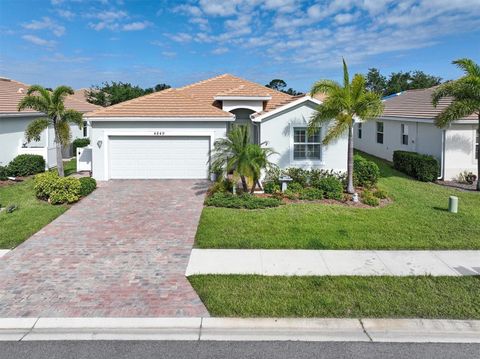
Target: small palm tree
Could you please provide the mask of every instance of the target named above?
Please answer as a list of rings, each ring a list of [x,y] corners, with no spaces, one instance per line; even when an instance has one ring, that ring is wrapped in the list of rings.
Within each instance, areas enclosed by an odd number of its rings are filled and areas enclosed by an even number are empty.
[[[374,118],[380,115],[383,111],[383,104],[381,100],[381,95],[376,93],[367,91],[365,86],[367,82],[362,74],[355,74],[350,84],[347,64],[343,58],[343,86],[336,82],[331,80],[321,80],[315,83],[310,91],[312,96],[322,93],[327,95],[323,103],[317,106],[316,111],[309,122],[309,133],[313,134],[317,131],[321,125],[327,124],[333,119],[333,125],[330,126],[322,142],[326,145],[342,136],[346,131],[348,134],[347,173],[348,177],[347,192],[351,194],[355,192],[353,181],[353,127],[356,120],[366,121]]]
[[[83,126],[82,114],[76,110],[70,109],[65,109],[64,100],[69,95],[74,94],[73,88],[66,86],[58,86],[55,90],[50,91],[39,85],[32,85],[28,90],[25,97],[18,103],[18,111],[29,109],[44,113],[45,117],[38,118],[32,121],[28,126],[25,132],[27,142],[34,140],[39,142],[41,133],[50,126],[53,126],[56,146],[57,169],[59,176],[64,176],[64,172],[62,158],[62,146],[66,145],[70,142],[71,138],[70,124],[75,124],[81,129]]]
[[[251,143],[249,130],[247,126],[237,125],[233,125],[226,138],[217,139],[214,144],[214,149],[212,157],[212,168],[214,172],[219,173],[222,177],[232,172],[240,177],[244,192],[248,192],[247,176],[253,179],[252,193],[257,183],[262,170],[272,165],[268,160],[269,156],[274,153],[272,149],[259,146]]]
[[[452,62],[460,68],[465,74],[457,80],[444,83],[435,90],[432,96],[432,104],[436,107],[441,99],[445,97],[453,98],[451,104],[435,117],[435,125],[443,129],[455,121],[473,114],[477,114],[478,118],[478,124],[477,133],[480,137],[480,66],[470,59],[463,58]],[[480,145],[477,149],[477,191],[480,191]]]

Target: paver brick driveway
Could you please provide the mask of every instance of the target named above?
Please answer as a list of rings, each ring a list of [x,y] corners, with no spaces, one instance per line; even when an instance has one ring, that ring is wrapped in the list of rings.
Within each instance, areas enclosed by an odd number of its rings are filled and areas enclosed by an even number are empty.
[[[208,312],[184,276],[202,207],[207,182],[192,180],[117,180],[103,183],[98,189],[0,260],[0,317],[35,316],[108,316],[113,317],[136,316],[207,316]]]

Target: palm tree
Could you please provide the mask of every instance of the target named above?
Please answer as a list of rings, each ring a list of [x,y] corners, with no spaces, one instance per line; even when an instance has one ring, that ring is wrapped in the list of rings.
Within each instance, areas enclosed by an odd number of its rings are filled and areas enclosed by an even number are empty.
[[[32,85],[28,90],[25,97],[18,103],[18,111],[26,109],[31,109],[45,114],[45,116],[34,120],[29,124],[25,132],[25,136],[28,142],[34,140],[39,142],[41,133],[50,126],[53,126],[56,146],[56,151],[57,169],[59,176],[64,176],[64,172],[62,158],[62,147],[70,142],[71,138],[70,123],[75,124],[81,129],[83,126],[82,114],[76,110],[70,109],[65,109],[64,100],[69,95],[74,94],[73,88],[66,86],[58,86],[55,90],[50,91],[39,85]]]
[[[320,126],[328,124],[333,118],[333,125],[328,130],[322,141],[325,146],[331,142],[343,136],[346,131],[348,134],[347,173],[348,177],[347,192],[353,194],[355,191],[353,183],[353,126],[356,120],[366,121],[374,118],[380,115],[383,111],[383,104],[381,100],[381,95],[376,93],[367,91],[365,77],[360,74],[355,74],[350,84],[347,64],[343,58],[343,86],[337,82],[325,79],[319,81],[314,84],[311,90],[311,96],[318,94],[325,94],[326,97],[322,104],[318,105],[314,114],[310,119],[308,132],[311,134],[317,132]]]
[[[435,123],[437,127],[444,128],[455,121],[473,114],[477,114],[478,118],[478,124],[477,133],[480,137],[480,66],[470,59],[463,58],[452,62],[464,72],[464,76],[454,81],[447,82],[439,86],[434,92],[432,96],[432,104],[436,107],[441,99],[445,97],[449,97],[453,100],[450,105],[444,109],[435,117]],[[480,146],[477,147],[477,184],[476,189],[480,192]]]
[[[248,192],[247,176],[253,179],[252,193],[257,183],[262,170],[272,165],[268,160],[269,156],[274,153],[272,149],[259,146],[260,145],[251,144],[249,127],[240,125],[233,125],[226,138],[217,139],[214,144],[214,149],[212,157],[212,169],[222,177],[232,172],[240,177],[244,192]]]
[[[246,149],[248,161],[248,169],[249,177],[252,177],[253,183],[250,191],[253,195],[256,185],[260,183],[259,182],[262,170],[271,168],[275,165],[267,159],[272,155],[276,153],[272,148],[266,147],[262,147],[264,143],[261,145],[249,144]]]

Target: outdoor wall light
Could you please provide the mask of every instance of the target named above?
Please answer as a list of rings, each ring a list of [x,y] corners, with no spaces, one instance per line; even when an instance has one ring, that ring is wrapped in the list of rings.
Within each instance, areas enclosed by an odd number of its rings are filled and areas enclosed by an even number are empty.
[[[98,148],[101,148],[103,141],[102,140],[98,140],[97,143]]]

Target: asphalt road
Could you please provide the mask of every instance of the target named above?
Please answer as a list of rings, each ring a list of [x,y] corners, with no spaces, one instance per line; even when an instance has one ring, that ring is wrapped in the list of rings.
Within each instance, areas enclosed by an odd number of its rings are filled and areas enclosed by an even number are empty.
[[[187,358],[204,359],[223,358],[260,358],[264,359],[275,358],[283,359],[324,358],[333,358],[380,359],[398,358],[407,359],[412,358],[433,359],[480,358],[480,344],[414,344],[392,343],[336,342],[208,342],[184,342],[172,341],[168,342],[148,341],[53,341],[44,342],[36,341],[34,342],[0,342],[0,359],[71,359],[98,359],[113,358],[117,359],[130,358],[140,359]]]

